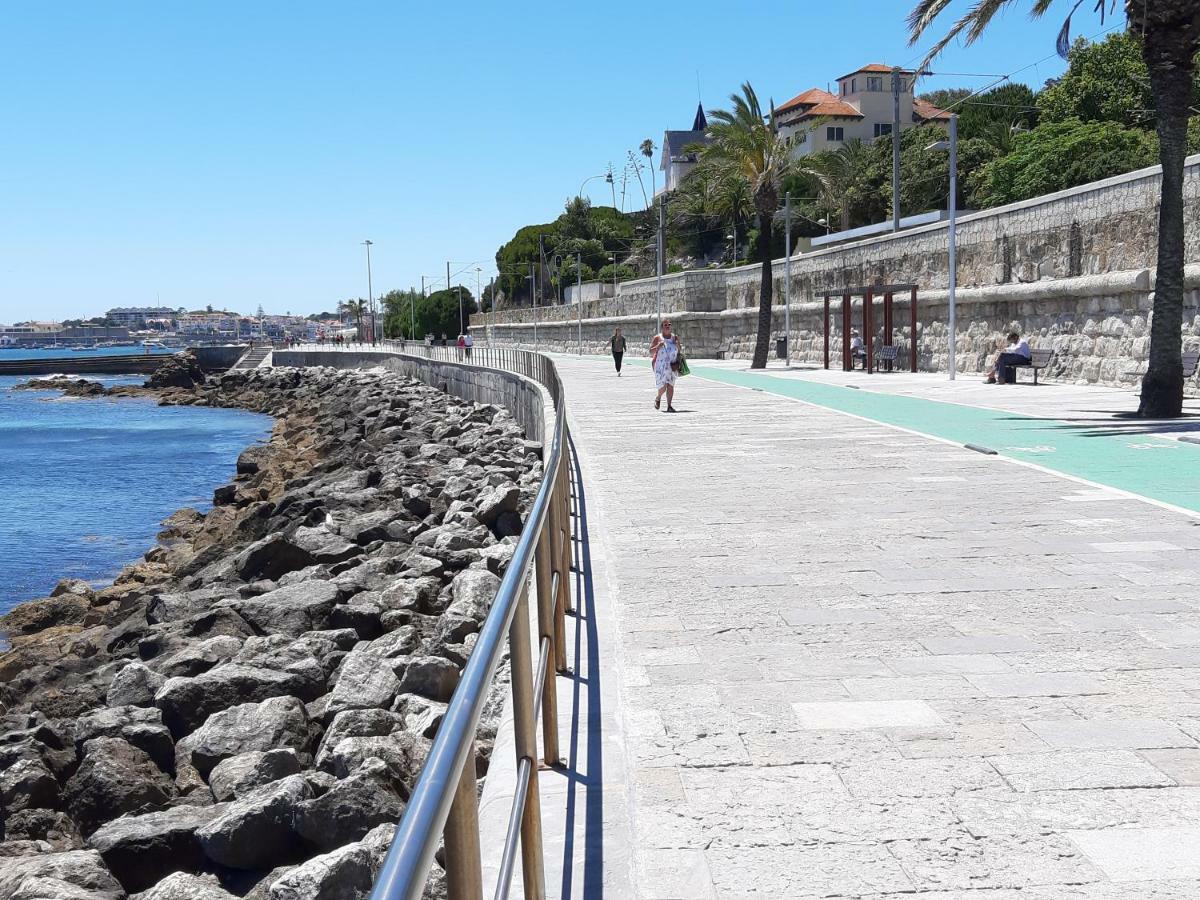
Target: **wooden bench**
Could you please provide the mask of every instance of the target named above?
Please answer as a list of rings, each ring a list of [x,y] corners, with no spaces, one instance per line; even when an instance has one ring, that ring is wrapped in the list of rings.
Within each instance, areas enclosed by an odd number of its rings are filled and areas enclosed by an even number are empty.
[[[885,345],[878,348],[875,352],[875,371],[884,371],[881,364],[888,363],[886,371],[893,371],[893,368],[898,358],[898,348],[894,345]]]
[[[728,355],[731,349],[731,342],[727,341],[719,346],[715,353],[715,359],[720,360],[728,359]]]
[[[1034,375],[1033,385],[1038,385],[1038,372],[1042,369],[1047,368],[1054,354],[1054,350],[1043,348],[1031,349],[1031,357],[1028,363],[1013,365],[1014,373],[1018,368],[1032,368]]]

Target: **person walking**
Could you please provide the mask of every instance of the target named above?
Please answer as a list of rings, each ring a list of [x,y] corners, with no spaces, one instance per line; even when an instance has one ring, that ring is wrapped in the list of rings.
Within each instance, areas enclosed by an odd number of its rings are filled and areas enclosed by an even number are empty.
[[[468,329],[463,336],[463,343],[466,359],[470,360],[472,353],[473,343],[473,338]]]
[[[611,350],[615,365],[616,373],[621,377],[623,356],[627,346],[627,342],[620,327],[616,327],[606,346],[611,346]]]
[[[657,392],[654,403],[655,409],[660,409],[663,393],[667,398],[667,412],[677,412],[673,406],[674,386],[677,378],[681,345],[677,336],[673,334],[671,320],[663,320],[661,330],[652,340],[650,347],[650,353],[656,384]]]

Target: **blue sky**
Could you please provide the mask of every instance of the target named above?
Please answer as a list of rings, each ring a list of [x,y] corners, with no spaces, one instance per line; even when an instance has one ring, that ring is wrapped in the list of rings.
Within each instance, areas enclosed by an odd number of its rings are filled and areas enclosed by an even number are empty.
[[[339,299],[367,294],[363,239],[371,238],[375,292],[419,284],[421,274],[445,274],[445,260],[488,274],[498,247],[522,224],[552,220],[586,177],[623,164],[627,153],[648,136],[659,144],[664,128],[689,128],[699,92],[707,108],[719,107],[744,79],[778,102],[870,62],[914,64],[921,54],[904,40],[905,0],[843,0],[837,3],[486,3],[128,2],[9,3],[0,42],[0,322],[91,315],[114,305],[227,306],[238,310],[305,313],[332,308]],[[972,48],[950,47],[935,68],[941,72],[1000,74],[1043,60],[1014,78],[1035,86],[1063,71],[1053,41],[1069,4],[1043,22],[1031,23],[1021,2]],[[979,86],[985,79],[938,75],[921,87]],[[1081,8],[1075,33],[1096,33],[1100,22]],[[587,187],[596,202],[610,202],[607,185],[598,178]],[[633,182],[626,206],[642,206],[641,191]]]

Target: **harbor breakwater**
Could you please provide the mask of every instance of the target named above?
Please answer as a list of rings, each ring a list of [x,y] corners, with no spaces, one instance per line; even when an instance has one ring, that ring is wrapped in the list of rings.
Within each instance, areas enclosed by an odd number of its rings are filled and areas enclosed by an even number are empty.
[[[0,657],[0,897],[169,900],[182,899],[365,897],[509,558],[541,475],[540,450],[505,408],[460,400],[395,371],[278,368],[237,372],[155,389],[162,403],[241,407],[276,418],[272,439],[241,454],[233,482],[217,490],[207,515],[185,508],[166,520],[157,545],[103,590],[67,580],[50,597],[23,604],[0,619],[13,647]],[[483,740],[476,768],[485,773],[490,749]]]

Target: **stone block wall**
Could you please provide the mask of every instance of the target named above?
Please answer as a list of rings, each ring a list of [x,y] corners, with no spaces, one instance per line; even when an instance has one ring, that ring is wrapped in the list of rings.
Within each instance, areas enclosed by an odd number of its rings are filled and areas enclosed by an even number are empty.
[[[1028,335],[1033,346],[1051,346],[1057,351],[1050,378],[1121,385],[1135,384],[1145,365],[1157,243],[1159,168],[1153,167],[1070,190],[960,217],[958,224],[957,365],[964,372],[981,370],[1009,329]],[[794,256],[791,262],[791,336],[794,360],[811,364],[823,363],[823,295],[833,294],[831,365],[840,365],[840,298],[842,289],[878,283],[917,283],[919,291],[917,339],[920,368],[945,371],[948,268],[947,224],[943,222]],[[661,309],[670,318],[693,356],[710,356],[722,348],[735,357],[749,357],[754,347],[761,268],[751,267],[678,273],[663,277]],[[582,305],[584,352],[598,352],[616,324],[623,325],[632,352],[643,353],[654,330],[658,291],[655,278],[622,283],[617,298]],[[578,345],[577,307],[540,309],[537,347],[573,351]],[[1186,260],[1200,263],[1200,156],[1188,158],[1185,176]],[[534,347],[530,309],[497,314],[491,334],[499,345]],[[1200,345],[1200,266],[1190,265],[1182,328],[1186,350]],[[782,335],[785,261],[773,263],[775,308],[773,331]],[[910,339],[906,301],[896,300],[896,343],[905,359]],[[855,302],[854,327],[862,328],[861,299]],[[491,319],[476,315],[472,325],[478,329]]]

